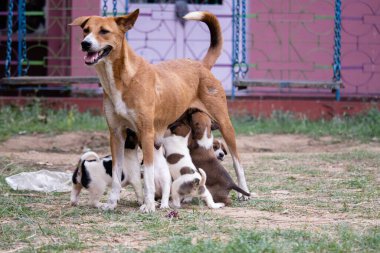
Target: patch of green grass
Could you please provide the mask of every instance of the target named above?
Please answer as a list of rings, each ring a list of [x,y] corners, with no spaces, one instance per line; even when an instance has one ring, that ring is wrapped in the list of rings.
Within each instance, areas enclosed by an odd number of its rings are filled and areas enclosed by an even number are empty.
[[[232,118],[233,124],[238,134],[258,134],[263,133],[286,134],[305,134],[316,138],[323,136],[333,136],[345,139],[358,139],[364,141],[371,141],[375,140],[379,141],[380,137],[380,111],[376,109],[372,109],[367,112],[354,116],[336,117],[331,120],[323,120],[311,121],[305,118],[297,118],[292,113],[279,111],[274,111],[270,118],[257,117],[240,117]]]
[[[223,241],[206,239],[202,239],[195,241],[191,237],[181,236],[173,237],[167,242],[148,248],[145,252],[149,253],[154,252],[188,252],[192,253],[201,252],[219,253],[217,252],[230,253],[241,252],[241,253],[264,252],[364,252],[378,252],[380,249],[380,228],[378,227],[361,232],[358,232],[345,226],[337,227],[337,235],[331,235],[325,232],[315,233],[303,230],[266,230],[236,231],[231,239],[227,241]]]
[[[62,110],[54,110],[43,107],[37,101],[36,103],[23,107],[6,106],[0,107],[0,141],[3,141],[13,135],[21,133],[25,134],[36,133],[58,133],[66,131],[93,131],[106,130],[107,128],[105,118],[100,115],[94,115],[88,112],[84,113],[79,113],[76,109]]]
[[[253,198],[248,201],[242,202],[238,201],[234,201],[233,204],[234,207],[253,207],[257,210],[271,212],[281,212],[284,210],[283,203],[281,200],[270,199],[266,198]]]
[[[270,118],[257,117],[233,117],[232,121],[238,134],[246,134],[272,133],[277,134],[305,134],[316,138],[329,135],[345,139],[358,139],[363,141],[380,140],[380,111],[373,109],[358,116],[335,117],[331,120],[325,120],[311,121],[305,118],[298,119],[292,113],[279,111],[274,111]],[[103,116],[99,115],[94,115],[88,112],[84,113],[79,113],[76,109],[62,110],[53,110],[42,107],[38,101],[33,104],[23,107],[4,106],[0,108],[0,142],[13,135],[21,133],[58,133],[66,131],[94,131],[107,130],[106,122]]]

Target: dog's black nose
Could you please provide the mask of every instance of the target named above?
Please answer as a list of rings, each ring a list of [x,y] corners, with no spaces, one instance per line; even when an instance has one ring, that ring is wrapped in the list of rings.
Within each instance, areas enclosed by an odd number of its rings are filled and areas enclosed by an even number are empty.
[[[218,157],[218,158],[223,160],[224,156],[223,154],[219,154]]]
[[[82,50],[84,51],[88,51],[91,47],[91,43],[86,41],[82,41],[81,44]]]

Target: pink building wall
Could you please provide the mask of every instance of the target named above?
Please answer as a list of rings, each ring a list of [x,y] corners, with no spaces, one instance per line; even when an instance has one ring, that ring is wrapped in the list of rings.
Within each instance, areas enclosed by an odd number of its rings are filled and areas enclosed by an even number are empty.
[[[331,66],[333,61],[334,31],[334,0],[317,1],[293,0],[272,1],[252,0],[250,4],[250,13],[254,15],[250,19],[249,37],[249,61],[252,65],[249,74],[249,78],[260,79],[322,80],[331,80],[333,73]],[[353,0],[343,0],[342,5],[342,47],[341,51],[342,67],[342,79],[345,87],[342,91],[342,96],[380,96],[380,1],[376,0],[357,1]],[[257,93],[264,92],[271,92],[275,94],[303,93],[299,90],[271,88],[256,88],[252,90]],[[305,95],[328,95],[331,91],[325,90],[307,90]]]
[[[247,45],[250,65],[249,78],[258,79],[327,80],[332,80],[332,72],[334,37],[334,0],[249,0],[249,13],[247,39]],[[344,86],[342,93],[343,97],[380,96],[380,1],[376,0],[344,0],[342,4],[342,78]],[[149,5],[131,5],[130,8],[142,8],[142,17],[135,30],[131,31],[129,36],[132,47],[149,60],[150,55],[147,45],[151,42],[144,40],[159,32],[166,39],[152,44],[162,47],[156,52],[167,52],[166,48],[174,43],[173,49],[191,48],[195,50],[208,46],[207,34],[200,29],[188,36],[186,30],[191,30],[193,24],[189,24],[184,31],[185,38],[181,40],[175,35],[171,42],[171,34],[183,34],[177,29],[182,29],[180,25],[170,24],[172,16],[166,13],[174,8],[169,4],[154,5],[151,10]],[[229,65],[231,61],[231,33],[229,23],[226,19],[231,18],[231,0],[225,0],[222,7],[210,7],[209,11],[220,12],[220,17],[223,23],[225,40],[224,52],[216,67],[216,74],[223,84],[227,91],[231,89],[231,79]],[[71,53],[70,62],[71,76],[95,76],[94,69],[83,65],[83,54],[80,50],[81,31],[77,28],[67,28],[71,35]],[[277,95],[321,96],[333,97],[330,90],[320,89],[254,88],[237,94]],[[86,15],[101,14],[101,2],[90,0],[72,0],[71,17]],[[168,24],[148,33],[141,32],[144,25],[151,26],[152,22]],[[144,14],[163,10],[163,20],[159,20],[157,16]],[[122,12],[125,8],[125,1],[119,1],[118,12]],[[168,35],[162,34],[163,27],[169,28]],[[201,6],[191,5],[190,9],[198,10]],[[191,45],[180,46],[180,41],[185,41]],[[203,41],[197,41],[197,33]],[[168,54],[167,58],[173,58],[172,54]],[[110,10],[112,1],[108,1]],[[195,57],[185,53],[186,57]],[[145,20],[152,16],[152,20]],[[202,5],[202,9],[208,8]],[[140,40],[140,34],[144,35]]]

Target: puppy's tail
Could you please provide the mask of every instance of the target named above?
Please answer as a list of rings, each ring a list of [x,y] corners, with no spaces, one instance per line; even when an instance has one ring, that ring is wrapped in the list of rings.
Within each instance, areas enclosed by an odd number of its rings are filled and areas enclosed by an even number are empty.
[[[87,158],[88,159],[89,157],[93,157],[98,161],[100,161],[100,159],[98,155],[95,152],[89,151],[85,153],[81,156],[81,157],[73,174],[72,179],[73,184],[76,185],[80,182],[82,175],[86,172],[84,171],[83,170],[84,166],[83,165]]]
[[[250,193],[248,193],[235,184],[234,184],[229,187],[229,188],[234,190],[246,196],[250,196]]]
[[[210,46],[208,50],[206,55],[202,61],[204,66],[209,69],[213,67],[217,59],[220,55],[222,50],[223,44],[223,39],[220,24],[218,20],[215,15],[209,12],[199,11],[191,12],[184,16],[183,18],[187,20],[195,20],[203,22],[208,26],[210,33]]]
[[[94,152],[92,151],[88,151],[82,155],[80,159],[81,164],[82,163],[87,159],[90,157],[92,157],[96,159],[97,161],[101,161],[100,160],[99,156]]]
[[[201,176],[201,180],[199,185],[201,186],[205,186],[206,184],[207,176],[204,170],[200,168],[198,170]]]

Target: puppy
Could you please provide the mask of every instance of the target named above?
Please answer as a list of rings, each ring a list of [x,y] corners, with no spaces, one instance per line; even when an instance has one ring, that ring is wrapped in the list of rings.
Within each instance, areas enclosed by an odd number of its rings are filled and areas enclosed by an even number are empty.
[[[211,195],[206,186],[206,181],[207,177],[205,172],[201,168],[197,169],[192,162],[188,148],[189,137],[191,134],[190,126],[180,123],[175,126],[171,127],[170,133],[165,135],[163,142],[165,149],[166,157],[173,180],[171,193],[173,206],[176,208],[180,208],[182,199],[199,196],[203,200],[204,200],[209,208],[220,208],[225,205],[222,203],[215,203]]]
[[[203,168],[207,175],[206,185],[212,195],[214,201],[223,203],[227,205],[231,205],[231,200],[229,196],[229,193],[232,189],[246,196],[250,196],[250,194],[243,190],[235,184],[230,175],[217,158],[214,153],[213,144],[213,136],[211,130],[211,121],[208,115],[202,112],[195,112],[190,117],[190,124],[192,132],[192,139],[189,146],[192,160],[195,166]]]
[[[98,208],[99,208],[103,205],[99,201],[108,186],[111,186],[112,182],[112,160],[111,155],[101,158],[95,153],[90,151],[83,154],[78,163],[78,165],[74,172],[72,177],[73,187],[71,193],[71,205],[76,206],[79,201],[79,195],[82,188],[86,188],[89,192],[90,204]],[[123,186],[130,184],[132,185],[135,191],[137,200],[140,205],[143,201],[143,195],[140,177],[140,172],[136,170],[124,168],[121,174],[121,181]],[[86,160],[92,156],[93,160]]]
[[[218,160],[223,161],[225,156],[228,154],[226,150],[226,148],[223,142],[217,139],[214,139],[213,142],[213,147],[214,153],[216,157]]]

